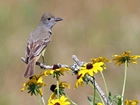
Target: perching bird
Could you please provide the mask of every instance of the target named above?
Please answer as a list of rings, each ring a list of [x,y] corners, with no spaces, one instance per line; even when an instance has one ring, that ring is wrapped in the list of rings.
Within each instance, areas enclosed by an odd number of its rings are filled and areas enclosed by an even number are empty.
[[[26,55],[26,60],[27,66],[26,70],[24,74],[24,77],[28,78],[29,77],[33,76],[34,74],[36,61],[41,57],[39,56],[42,56],[43,62],[44,64],[44,53],[46,49],[46,48],[50,42],[51,40],[52,34],[52,30],[51,32],[52,27],[57,23],[55,22],[61,21],[64,19],[53,16],[51,13],[46,12],[48,13],[44,13],[41,18],[39,26],[32,32],[31,33],[27,43],[26,53],[25,57]]]

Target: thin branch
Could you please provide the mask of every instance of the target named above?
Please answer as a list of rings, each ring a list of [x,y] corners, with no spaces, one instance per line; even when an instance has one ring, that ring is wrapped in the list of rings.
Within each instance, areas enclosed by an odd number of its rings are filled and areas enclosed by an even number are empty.
[[[84,62],[82,62],[78,59],[76,55],[72,55],[72,58],[79,67],[83,66],[84,64]]]
[[[41,69],[52,69],[53,68],[53,64],[52,66],[43,64],[44,63],[36,62],[36,64],[38,67],[39,65]],[[69,65],[65,65],[57,63],[59,64],[56,64],[60,67],[64,67],[69,68],[71,67]],[[27,64],[25,58],[23,57],[20,59],[26,64]]]

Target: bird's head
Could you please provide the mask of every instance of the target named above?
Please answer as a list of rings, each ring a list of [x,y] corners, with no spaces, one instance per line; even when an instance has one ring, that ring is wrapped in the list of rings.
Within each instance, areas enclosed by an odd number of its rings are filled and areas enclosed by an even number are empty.
[[[56,17],[51,14],[52,13],[47,12],[43,14],[41,18],[41,24],[45,24],[43,25],[47,26],[47,28],[51,29],[56,23],[56,22],[64,20],[62,18]]]

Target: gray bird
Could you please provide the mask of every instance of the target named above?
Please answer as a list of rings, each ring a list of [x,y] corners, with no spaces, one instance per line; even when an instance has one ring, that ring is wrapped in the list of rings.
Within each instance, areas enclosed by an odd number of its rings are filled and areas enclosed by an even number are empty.
[[[24,77],[27,78],[33,76],[34,74],[36,61],[41,57],[39,56],[42,56],[43,62],[44,64],[44,53],[46,49],[46,48],[50,42],[51,40],[52,34],[52,30],[51,32],[52,27],[56,24],[56,22],[64,20],[61,18],[55,17],[50,13],[46,12],[48,13],[44,13],[41,18],[39,26],[32,32],[31,33],[27,43],[26,52],[25,54],[26,58],[27,67],[25,73],[24,72]]]

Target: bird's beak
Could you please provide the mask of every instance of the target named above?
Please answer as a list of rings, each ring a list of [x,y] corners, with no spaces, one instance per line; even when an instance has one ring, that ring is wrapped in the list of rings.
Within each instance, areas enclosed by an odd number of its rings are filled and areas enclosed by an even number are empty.
[[[62,21],[63,19],[58,17],[54,19],[56,20],[54,21]]]

